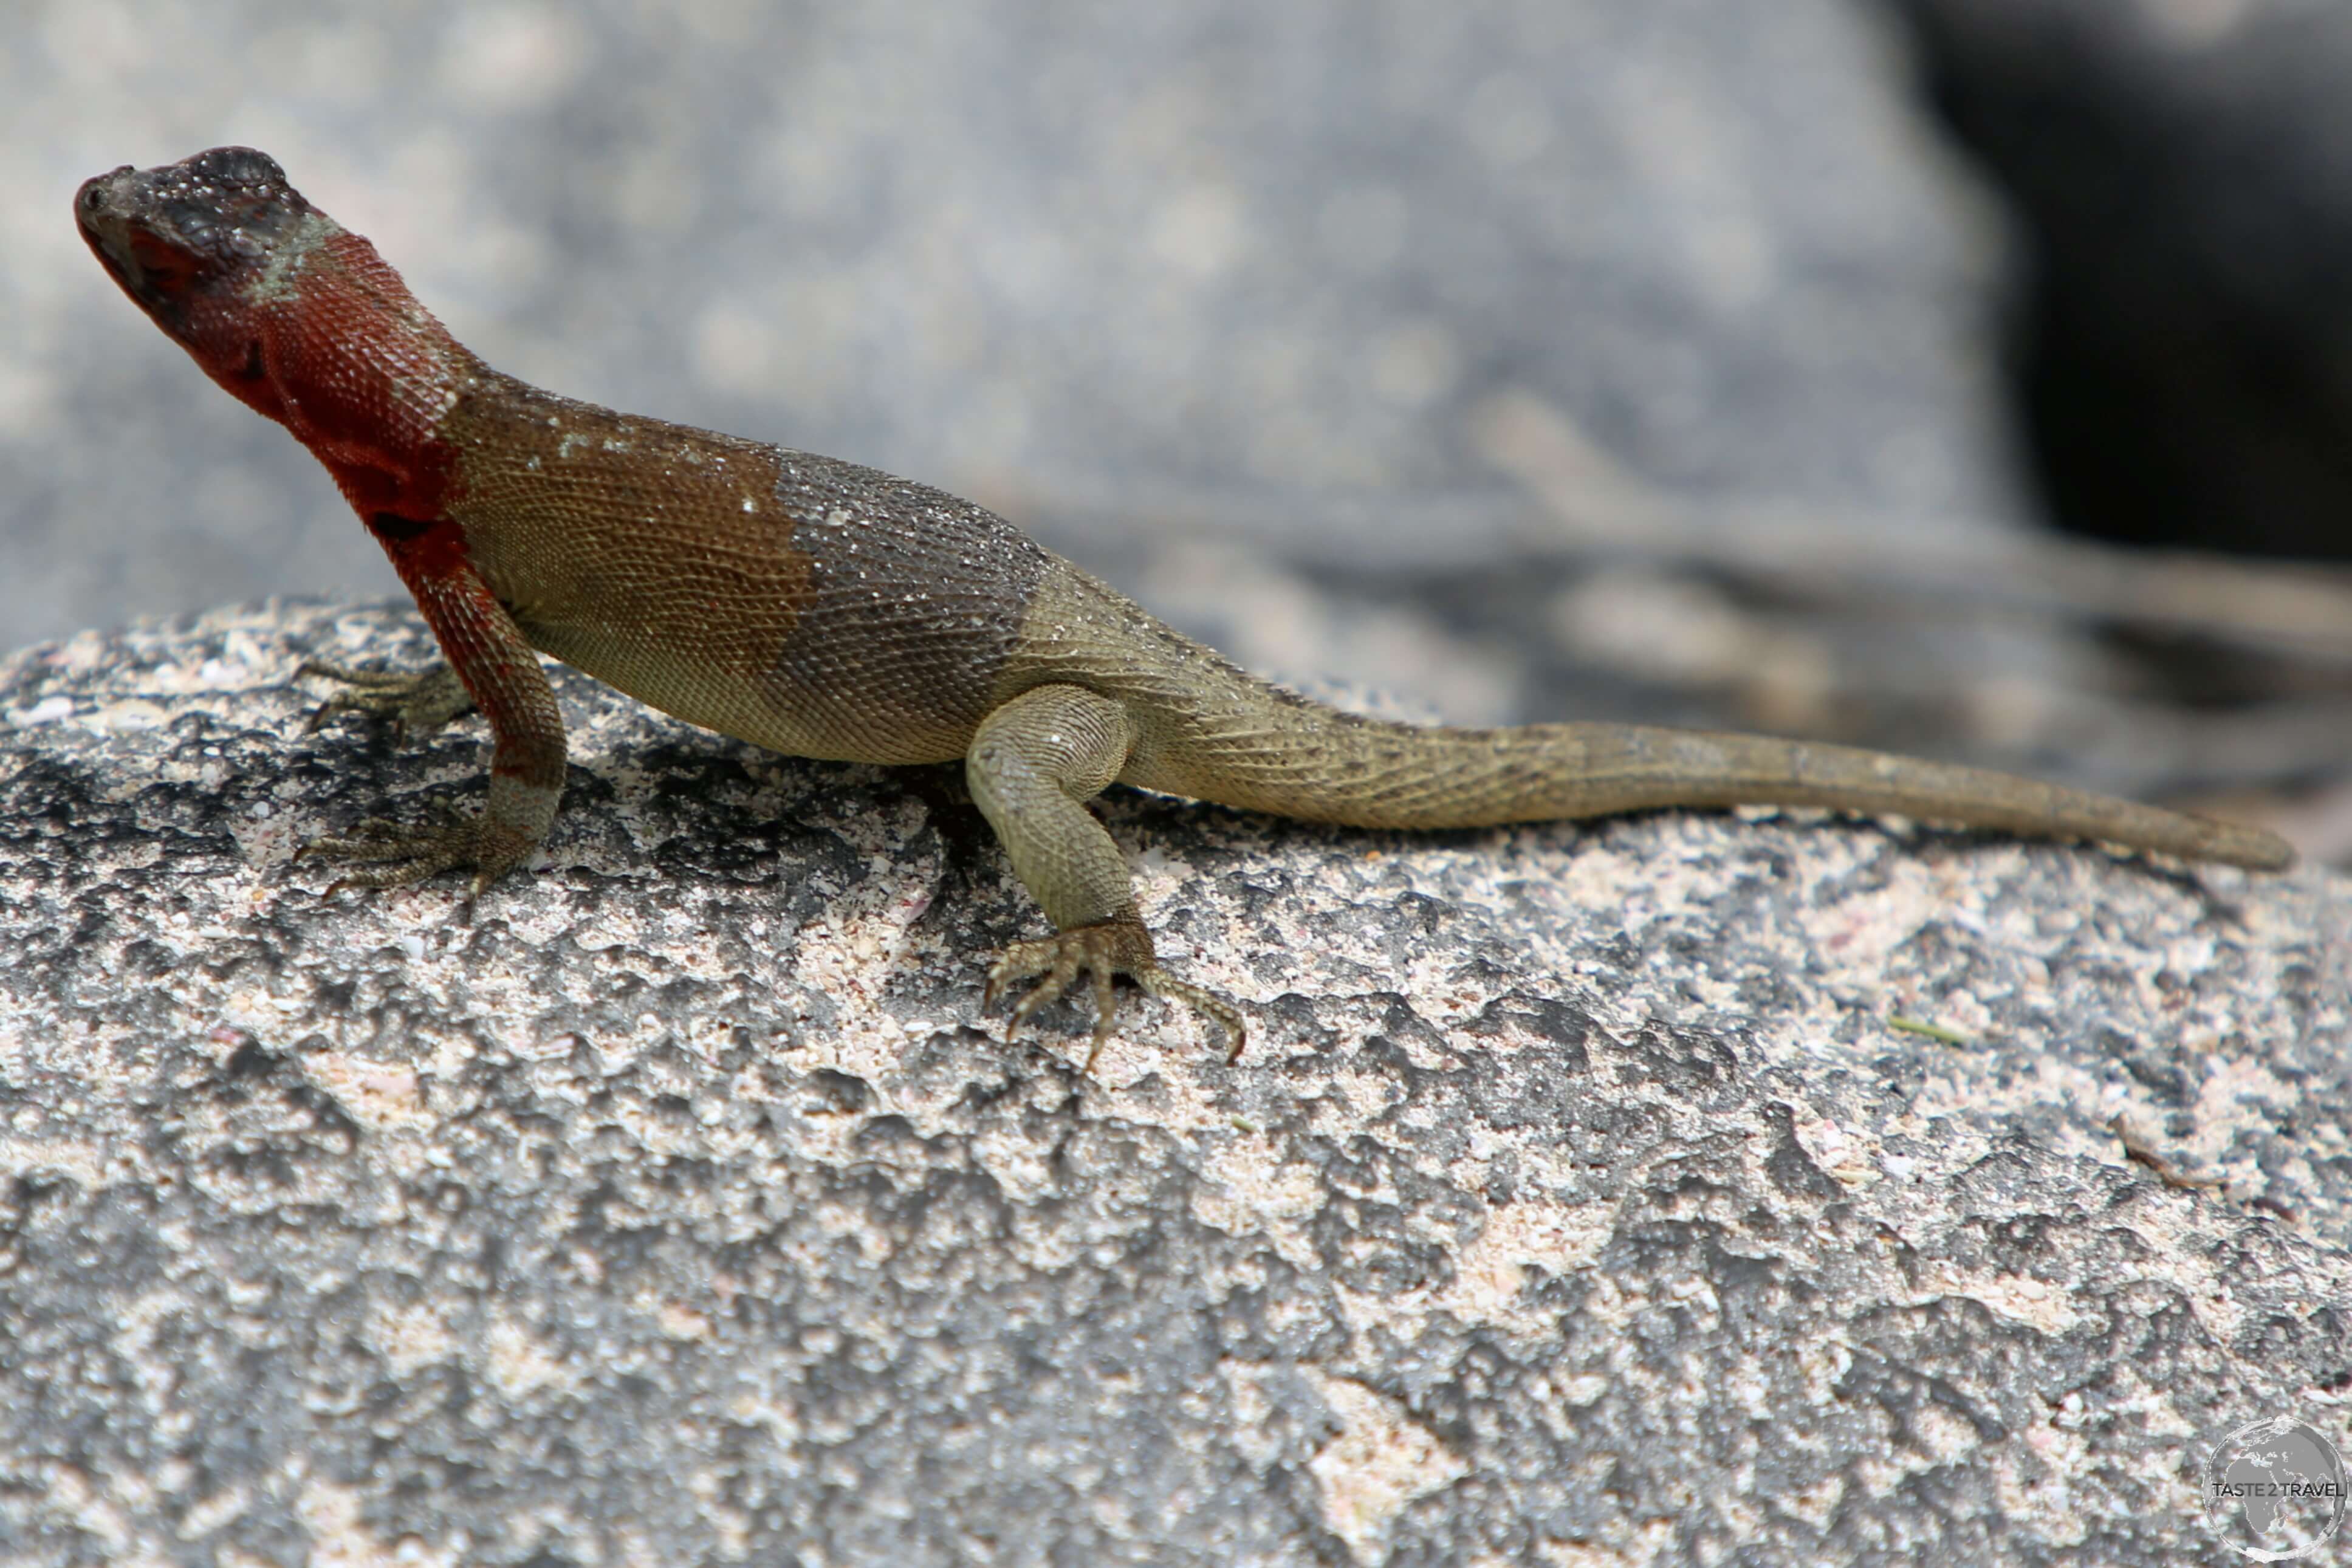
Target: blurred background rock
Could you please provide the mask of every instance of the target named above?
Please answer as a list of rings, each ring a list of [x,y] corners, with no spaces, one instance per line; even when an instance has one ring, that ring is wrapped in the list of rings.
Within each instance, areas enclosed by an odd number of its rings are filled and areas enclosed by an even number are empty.
[[[308,456],[215,390],[117,295],[79,244],[66,202],[89,173],[240,141],[272,152],[308,196],[377,244],[461,337],[499,366],[576,396],[871,463],[982,498],[1244,662],[1304,683],[1337,675],[1462,723],[1603,715],[1769,727],[1960,757],[2263,816],[2324,854],[2352,841],[2338,796],[2352,596],[2327,575],[2145,560],[2050,540],[2035,497],[2058,497],[2071,517],[2156,513],[2095,498],[2122,482],[2205,511],[2189,486],[2127,461],[2136,442],[2193,455],[2192,438],[2125,406],[2241,422],[2262,377],[2195,377],[2188,398],[2125,352],[2103,360],[2054,300],[2112,297],[2049,257],[2151,280],[2121,323],[2186,322],[2208,344],[2244,319],[2186,267],[2164,271],[2122,221],[2021,225],[2031,291],[2003,292],[2009,229],[1915,92],[1915,64],[1989,167],[2064,213],[2077,187],[2111,193],[2152,233],[2173,217],[2168,168],[2210,170],[2186,188],[2221,207],[2254,190],[2198,140],[2305,150],[2302,183],[2250,216],[2282,259],[2326,229],[2326,92],[2252,111],[2253,89],[2195,87],[2284,16],[2303,45],[2249,54],[2304,71],[2352,22],[2293,0],[2008,0],[1981,9],[1928,0],[1339,0],[1080,7],[1033,0],[861,4],[20,4],[1,14],[0,643],[275,592],[397,593],[397,584]],[[2342,461],[2316,395],[2253,427],[2313,474]],[[2047,390],[2056,363],[2103,365],[2126,392]],[[2319,489],[2243,473],[2242,515]],[[2078,63],[2112,47],[2131,68],[2052,68],[2048,19]],[[2020,443],[2002,407],[2005,363],[2031,392]],[[2082,442],[2049,431],[2088,407],[2115,422]],[[2037,483],[2018,454],[2084,454]],[[2312,260],[2301,308],[2324,308],[2325,259]],[[2264,443],[2242,439],[2206,469],[2252,463]]]
[[[2352,557],[2352,11],[2323,0],[1899,0],[1916,26],[1932,102],[2003,192],[2018,218],[2017,287],[2009,332],[2010,389],[2054,520],[2092,536],[2294,557]]]

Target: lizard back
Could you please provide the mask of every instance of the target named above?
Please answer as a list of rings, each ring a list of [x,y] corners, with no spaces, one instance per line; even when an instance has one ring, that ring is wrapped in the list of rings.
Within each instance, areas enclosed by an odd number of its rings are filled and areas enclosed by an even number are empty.
[[[883,763],[936,762],[960,758],[992,704],[1024,607],[1054,558],[982,507],[868,467],[568,400],[486,371],[441,422],[457,463],[447,512],[465,527],[474,565],[534,646],[674,716],[767,747],[798,755]]]

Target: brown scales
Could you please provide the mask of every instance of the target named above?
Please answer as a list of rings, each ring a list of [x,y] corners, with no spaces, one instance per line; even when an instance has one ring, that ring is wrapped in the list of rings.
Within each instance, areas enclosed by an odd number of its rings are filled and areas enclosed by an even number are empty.
[[[415,678],[327,670],[354,688],[333,701],[430,729],[472,700],[496,742],[486,810],[420,831],[377,822],[308,851],[371,866],[343,882],[382,887],[467,868],[479,886],[516,866],[546,834],[563,779],[564,734],[537,653],[549,653],[686,720],[785,753],[889,764],[964,759],[972,794],[1056,935],[1014,945],[991,969],[987,998],[1036,977],[1014,1009],[1015,1025],[1086,977],[1097,1006],[1096,1049],[1111,1032],[1114,974],[1193,1007],[1224,1029],[1238,1054],[1244,1022],[1232,1003],[1178,980],[1158,965],[1118,849],[1085,803],[1114,780],[1318,821],[1392,828],[1474,826],[1676,806],[1799,803],[2093,840],[2271,870],[2292,857],[2272,834],[1977,769],[1766,737],[1595,724],[1477,731],[1399,727],[1341,716],[1244,674],[971,503],[867,468],[567,401],[491,371],[453,340],[366,243],[309,205],[262,153],[221,148],[157,170],[121,169],[85,183],[75,201],[82,235],[121,286],[218,382],[316,452],[394,561],[450,663]]]

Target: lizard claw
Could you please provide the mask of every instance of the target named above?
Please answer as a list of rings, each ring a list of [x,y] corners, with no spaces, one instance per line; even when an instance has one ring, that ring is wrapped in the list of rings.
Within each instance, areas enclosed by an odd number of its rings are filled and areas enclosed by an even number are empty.
[[[1097,1015],[1091,1045],[1081,1071],[1090,1071],[1116,1026],[1115,975],[1127,974],[1149,995],[1185,1004],[1223,1029],[1230,1042],[1228,1061],[1238,1061],[1247,1036],[1241,1013],[1229,1000],[1204,988],[1176,979],[1158,965],[1147,930],[1137,921],[1110,920],[1009,945],[990,969],[982,1001],[983,1010],[993,1007],[1012,985],[1033,977],[1044,977],[1015,1003],[1004,1035],[1008,1042],[1032,1014],[1062,997],[1084,972],[1088,976]]]
[[[410,885],[452,869],[473,869],[473,892],[478,894],[529,854],[532,841],[499,830],[482,816],[463,812],[444,803],[432,808],[437,822],[425,827],[405,827],[383,818],[365,821],[352,833],[313,839],[296,851],[296,860],[315,857],[375,867],[344,873],[325,892],[328,898],[347,888],[381,889]]]
[[[308,659],[297,668],[297,677],[312,674],[351,688],[330,695],[312,711],[305,724],[305,731],[317,731],[331,716],[348,710],[391,721],[402,740],[433,734],[475,705],[451,665],[442,662],[423,672],[411,674],[368,670]]]

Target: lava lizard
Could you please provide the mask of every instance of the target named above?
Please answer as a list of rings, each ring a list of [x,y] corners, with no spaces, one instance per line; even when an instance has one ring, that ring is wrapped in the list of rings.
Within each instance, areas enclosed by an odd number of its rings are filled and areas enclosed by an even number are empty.
[[[1809,805],[2090,840],[2268,870],[2289,864],[2292,851],[2273,834],[1996,773],[1830,745],[1601,722],[1476,730],[1375,723],[1316,704],[1242,672],[972,503],[861,465],[576,402],[492,370],[455,340],[367,242],[309,204],[265,153],[230,146],[144,172],[127,166],[86,182],[74,198],[80,232],[118,285],[222,387],[291,432],[324,464],[415,597],[447,662],[414,677],[314,667],[352,687],[331,701],[429,729],[473,706],[495,741],[485,810],[420,830],[375,822],[304,851],[368,866],[344,882],[378,888],[469,868],[478,889],[518,865],[547,835],[565,778],[565,730],[538,654],[546,653],[677,718],[785,754],[881,764],[963,763],[972,796],[1056,935],[1013,943],[990,968],[983,1006],[1024,979],[1012,1029],[1087,975],[1097,1009],[1096,1050],[1112,1031],[1116,974],[1222,1025],[1237,1057],[1245,1033],[1235,1006],[1160,966],[1119,850],[1086,802],[1113,782],[1312,821],[1384,829],[1463,828],[1676,807]]]

